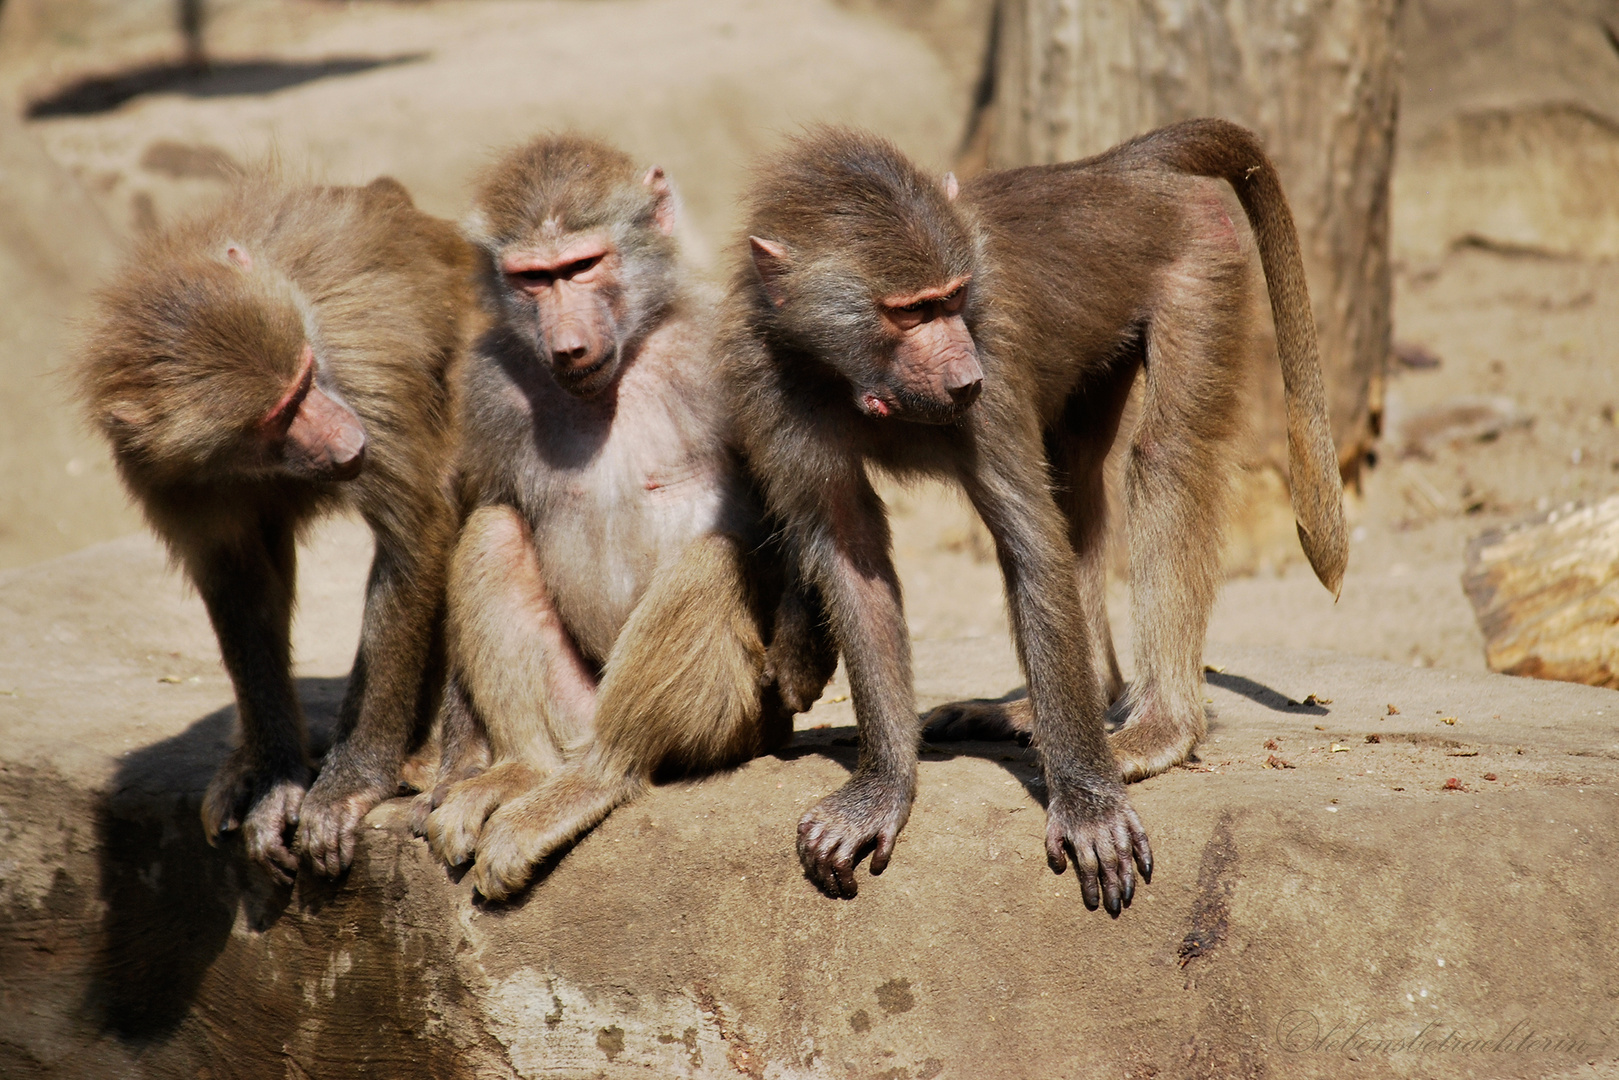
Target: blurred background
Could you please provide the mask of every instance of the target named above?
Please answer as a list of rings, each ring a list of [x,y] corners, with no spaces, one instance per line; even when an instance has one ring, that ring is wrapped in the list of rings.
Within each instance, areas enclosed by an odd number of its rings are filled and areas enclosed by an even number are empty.
[[[0,0],[0,570],[41,561],[138,529],[100,443],[83,429],[56,370],[71,356],[73,323],[128,237],[170,221],[219,192],[233,164],[275,153],[293,169],[332,183],[395,175],[430,213],[458,217],[473,173],[496,152],[543,129],[578,128],[607,137],[669,172],[684,198],[686,251],[705,273],[724,270],[750,160],[812,121],[859,124],[889,137],[931,170],[973,171],[1086,156],[1148,128],[1192,115],[1224,115],[1257,129],[1282,171],[1302,233],[1353,528],[1351,573],[1337,605],[1313,580],[1299,552],[1287,503],[1280,397],[1267,308],[1255,308],[1247,368],[1253,425],[1244,445],[1225,590],[1210,637],[1234,643],[1324,647],[1422,665],[1484,668],[1487,636],[1502,633],[1504,587],[1490,547],[1516,522],[1564,520],[1619,489],[1619,261],[1619,0],[325,0]],[[987,536],[948,490],[889,487],[914,636],[967,638],[1005,633],[1003,602]],[[1116,544],[1115,627],[1128,641],[1127,553]],[[1577,678],[1611,684],[1619,643],[1597,635],[1595,667]],[[1604,594],[1619,622],[1609,559],[1582,577],[1585,600]]]

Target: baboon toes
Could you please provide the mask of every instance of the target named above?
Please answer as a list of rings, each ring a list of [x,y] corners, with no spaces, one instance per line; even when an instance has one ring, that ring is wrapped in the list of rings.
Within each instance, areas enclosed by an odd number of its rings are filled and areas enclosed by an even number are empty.
[[[427,820],[425,834],[431,852],[449,867],[458,867],[470,861],[479,848],[480,834],[488,811],[469,804],[467,800],[458,800],[452,797],[432,812]]]

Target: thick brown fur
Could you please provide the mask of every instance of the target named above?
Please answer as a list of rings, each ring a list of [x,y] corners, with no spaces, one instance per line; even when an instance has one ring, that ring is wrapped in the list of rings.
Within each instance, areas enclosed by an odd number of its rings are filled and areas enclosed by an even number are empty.
[[[447,618],[450,678],[445,710],[443,784],[417,801],[416,827],[451,866],[473,861],[470,876],[482,896],[505,900],[550,858],[662,774],[698,772],[734,764],[787,742],[792,716],[818,698],[836,660],[813,604],[792,588],[731,443],[728,411],[711,353],[712,303],[683,284],[673,241],[674,196],[660,170],[637,170],[623,153],[590,139],[543,137],[503,158],[484,178],[466,227],[483,253],[485,303],[498,319],[467,367],[461,471],[467,517],[452,560]]]
[[[1273,168],[1249,131],[1208,119],[1167,127],[1087,161],[987,174],[962,186],[925,177],[886,141],[833,128],[810,133],[765,167],[751,196],[750,257],[737,271],[720,339],[742,398],[739,425],[746,456],[824,599],[847,667],[861,732],[861,761],[849,783],[807,812],[799,828],[805,871],[833,895],[854,894],[853,865],[870,849],[874,874],[885,866],[914,794],[916,739],[907,637],[883,506],[866,479],[866,467],[959,480],[995,539],[1030,697],[1023,705],[960,705],[937,713],[928,738],[1031,732],[1042,756],[1049,796],[1047,854],[1055,871],[1075,857],[1086,903],[1117,914],[1133,894],[1134,864],[1150,875],[1150,846],[1121,784],[1183,761],[1204,731],[1200,654],[1216,584],[1231,442],[1240,425],[1239,362],[1246,282],[1241,241],[1209,176],[1231,182],[1253,222],[1273,301],[1289,407],[1295,505],[1305,548],[1324,583],[1337,593],[1346,556],[1338,475],[1326,420],[1311,313],[1291,217]],[[1124,691],[1103,606],[1104,464],[1134,379],[1145,373],[1142,417],[1130,437],[1127,501],[1139,676],[1123,701],[1127,723],[1108,743],[1107,709]],[[917,376],[928,362],[894,360],[909,344],[893,320],[919,307],[941,343],[971,335],[983,386],[947,396],[950,384]]]
[[[206,603],[236,694],[243,741],[211,782],[201,812],[209,838],[241,827],[249,854],[283,879],[296,871],[299,848],[321,874],[336,875],[351,861],[357,824],[377,802],[394,794],[407,748],[423,737],[441,697],[443,580],[457,520],[451,473],[454,459],[454,375],[477,319],[472,250],[450,224],[416,211],[403,187],[385,178],[362,188],[297,186],[270,169],[242,178],[216,208],[144,239],[100,296],[99,315],[87,329],[78,379],[89,417],[109,440],[121,478]],[[295,599],[295,542],[318,516],[345,508],[360,512],[376,539],[359,646],[333,744],[312,787],[302,710],[293,684],[288,633]]]

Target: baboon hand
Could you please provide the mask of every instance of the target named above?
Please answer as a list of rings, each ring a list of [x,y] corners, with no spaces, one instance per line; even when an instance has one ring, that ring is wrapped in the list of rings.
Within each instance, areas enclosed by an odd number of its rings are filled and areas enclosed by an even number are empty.
[[[806,875],[830,897],[853,898],[858,892],[854,868],[869,849],[871,853],[870,873],[880,875],[887,866],[899,833],[908,819],[914,793],[914,784],[891,777],[857,775],[841,788],[818,803],[805,814],[798,824],[798,850]]]
[[[1151,882],[1152,856],[1148,838],[1120,783],[1098,788],[1074,787],[1065,792],[1054,791],[1048,807],[1047,857],[1053,872],[1062,873],[1072,855],[1084,902],[1093,911],[1102,903],[1113,918],[1132,902],[1135,886],[1135,870],[1138,866],[1143,882]]]
[[[286,837],[298,824],[307,785],[307,771],[302,765],[291,770],[295,775],[273,780],[260,774],[244,751],[238,749],[227,759],[210,782],[200,810],[207,839],[212,846],[222,833],[242,829],[247,854],[281,884],[290,883],[298,867],[298,859]]]
[[[318,874],[335,879],[352,863],[356,845],[356,836],[360,823],[369,812],[393,792],[393,787],[373,780],[351,777],[345,770],[328,768],[323,770],[304,800],[299,822],[298,847]]]
[[[1029,745],[1032,716],[1026,696],[1010,700],[974,699],[954,702],[936,707],[923,717],[923,740],[932,743],[959,741],[1017,741],[1023,745]]]

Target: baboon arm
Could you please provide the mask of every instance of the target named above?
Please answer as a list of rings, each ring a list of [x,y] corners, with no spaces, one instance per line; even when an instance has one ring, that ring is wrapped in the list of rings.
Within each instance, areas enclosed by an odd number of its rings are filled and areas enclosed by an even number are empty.
[[[219,769],[205,793],[201,812],[206,835],[212,844],[221,832],[241,828],[247,854],[280,880],[289,881],[299,862],[284,836],[297,821],[310,771],[305,748],[304,715],[291,677],[289,635],[295,580],[295,550],[291,529],[266,527],[235,546],[188,554],[187,565],[207,608],[237,700],[243,743]]]
[[[466,521],[451,562],[447,617],[451,668],[482,721],[496,757],[519,757],[545,771],[559,765],[567,748],[586,739],[594,728],[597,705],[597,679],[558,611],[535,550],[532,532],[523,517],[509,505],[479,507]]]
[[[903,614],[900,585],[892,563],[884,506],[860,471],[825,489],[826,504],[800,543],[804,560],[826,603],[834,634],[848,671],[860,738],[858,764],[848,783],[809,810],[800,821],[798,848],[807,875],[830,895],[847,898],[857,894],[854,867],[867,850],[872,851],[871,870],[875,874],[886,868],[898,835],[907,820],[914,795],[919,734],[914,705],[909,638]]]
[[[1030,463],[1041,461],[1038,440],[1019,451],[1017,438],[982,439],[976,468],[962,477],[965,490],[994,538],[1004,574],[1015,639],[1028,682],[1034,740],[1039,749],[1049,794],[1046,845],[1049,865],[1060,874],[1072,856],[1085,904],[1093,910],[1103,904],[1115,918],[1133,897],[1136,867],[1150,881],[1151,853],[1146,833],[1129,802],[1105,734],[1106,697],[1092,663],[1089,630],[1073,599],[1074,566],[1060,513],[1042,476]]]
[[[443,672],[442,644],[435,641],[435,622],[442,605],[445,537],[415,536],[408,547],[380,535],[371,571],[359,646],[341,712],[337,739],[304,803],[300,818],[299,843],[317,871],[334,877],[352,862],[355,830],[367,813],[396,790],[401,763],[414,733],[426,730],[440,702]]]

